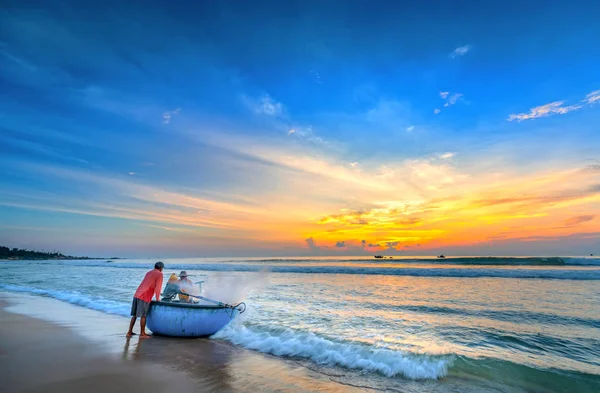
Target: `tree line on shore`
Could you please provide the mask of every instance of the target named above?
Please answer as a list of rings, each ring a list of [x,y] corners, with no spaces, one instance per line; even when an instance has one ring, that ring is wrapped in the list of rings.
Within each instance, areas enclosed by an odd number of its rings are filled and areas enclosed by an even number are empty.
[[[55,259],[92,259],[88,257],[77,257],[73,256],[65,255],[58,251],[50,252],[37,251],[15,248],[11,248],[4,246],[0,246],[0,259],[10,259],[37,260],[44,259],[42,260]]]

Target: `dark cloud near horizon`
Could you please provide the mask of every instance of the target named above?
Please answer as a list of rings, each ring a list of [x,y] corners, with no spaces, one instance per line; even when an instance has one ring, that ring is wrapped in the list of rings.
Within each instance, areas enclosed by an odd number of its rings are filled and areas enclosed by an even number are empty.
[[[310,249],[315,251],[320,249],[320,247],[316,245],[316,244],[315,240],[311,237],[310,237],[306,239],[305,240]]]
[[[595,218],[595,215],[582,215],[580,216],[575,216],[566,220],[565,223],[566,226],[575,226],[580,224],[583,223],[591,221]]]
[[[395,242],[386,242],[388,249],[392,250],[396,250],[400,243],[401,242],[397,241]]]

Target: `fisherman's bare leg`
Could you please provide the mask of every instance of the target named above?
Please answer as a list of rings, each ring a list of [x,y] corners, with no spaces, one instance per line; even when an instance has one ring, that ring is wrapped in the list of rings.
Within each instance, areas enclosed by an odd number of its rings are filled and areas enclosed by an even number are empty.
[[[131,319],[128,333],[127,333],[126,337],[132,337],[134,333],[133,332],[133,328],[134,328],[137,317],[135,316],[134,315]],[[142,326],[145,326],[145,317],[144,320],[144,325]]]
[[[140,338],[145,338],[152,337],[145,332],[146,321],[146,317],[141,317],[140,321],[141,325],[141,329]]]

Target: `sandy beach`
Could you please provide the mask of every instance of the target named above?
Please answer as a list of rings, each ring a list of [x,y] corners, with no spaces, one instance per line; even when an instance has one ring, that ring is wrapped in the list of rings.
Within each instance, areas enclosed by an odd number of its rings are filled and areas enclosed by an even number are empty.
[[[174,339],[158,337],[142,340],[136,337],[129,340],[124,335],[127,319],[73,306],[49,299],[0,294],[0,391],[8,393],[27,392],[130,392],[134,391],[157,392],[227,392],[268,391],[303,392],[311,391],[330,392],[350,392],[363,390],[329,380],[329,376],[310,370],[292,361],[284,361],[216,341],[205,339]],[[34,317],[19,312],[26,312]]]

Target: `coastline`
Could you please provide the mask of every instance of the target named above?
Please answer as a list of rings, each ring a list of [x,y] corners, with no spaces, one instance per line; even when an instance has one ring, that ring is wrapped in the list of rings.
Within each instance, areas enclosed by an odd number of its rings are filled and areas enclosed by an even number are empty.
[[[106,350],[76,334],[69,329],[46,321],[6,311],[6,302],[2,301],[0,308],[0,342],[0,390],[7,393],[28,392],[58,393],[84,391],[88,393],[114,391],[136,391],[140,390],[150,393],[169,391],[178,392],[187,392],[194,388],[194,382],[181,373],[164,367],[136,362],[128,362],[110,355]]]
[[[157,337],[141,340],[136,336],[130,340],[125,338],[127,318],[107,315],[49,299],[25,296],[20,299],[0,291],[0,391],[8,393],[60,393],[82,391],[88,393],[114,391],[179,392],[207,391],[216,392],[245,392],[249,389],[264,392],[307,392],[311,391],[342,392],[355,392],[362,391],[346,384],[333,381],[326,375],[316,372],[293,361],[286,361],[214,340],[204,339],[176,339]],[[51,312],[56,314],[51,322],[48,318]],[[38,300],[42,303],[38,307],[32,304]],[[56,307],[49,312],[48,304]]]

